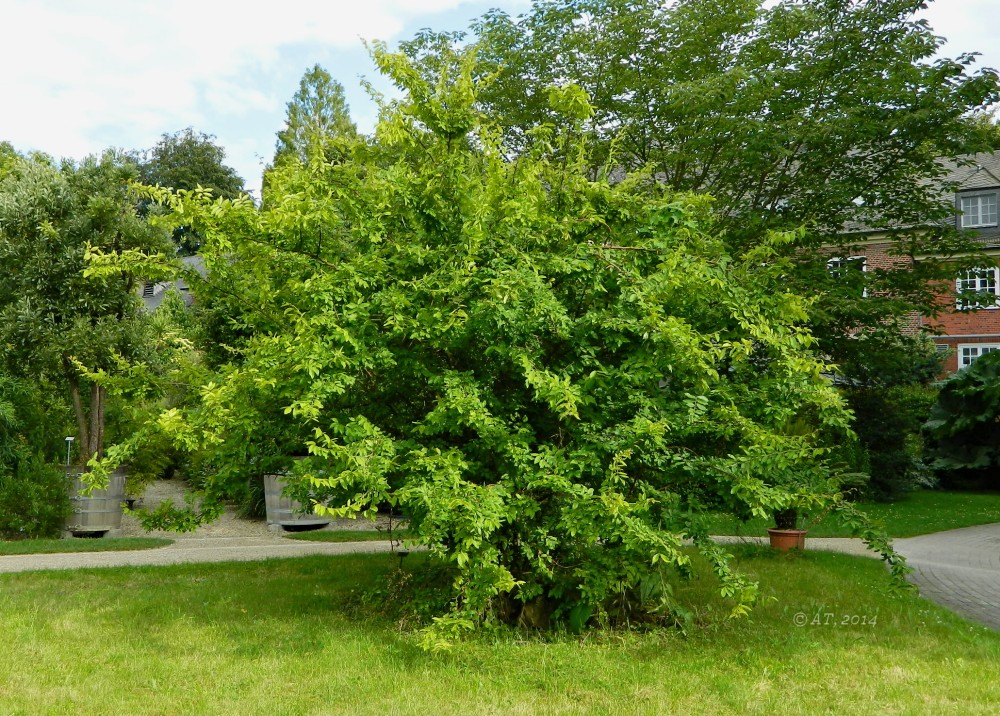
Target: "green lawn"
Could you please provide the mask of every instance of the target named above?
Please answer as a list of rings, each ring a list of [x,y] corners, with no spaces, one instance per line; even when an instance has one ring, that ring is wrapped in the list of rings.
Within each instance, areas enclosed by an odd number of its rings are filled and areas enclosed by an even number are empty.
[[[171,539],[140,537],[132,538],[107,538],[93,539],[87,538],[65,539],[42,539],[7,541],[0,541],[0,556],[7,555],[41,554],[56,553],[118,551],[141,550],[161,547],[174,543]]]
[[[907,537],[934,532],[996,522],[1000,522],[1000,493],[980,493],[933,491],[919,491],[910,494],[900,501],[893,503],[859,503],[857,507],[884,526],[891,537]],[[711,534],[728,535],[748,535],[763,536],[767,527],[773,526],[768,520],[756,519],[743,523],[729,515],[714,515],[710,522]],[[835,517],[828,517],[821,522],[806,524],[811,537],[850,537],[850,532],[837,523]]]
[[[478,637],[442,655],[421,652],[413,635],[397,627],[367,591],[399,562],[394,555],[315,557],[262,562],[0,575],[0,612],[5,634],[0,651],[0,703],[4,714],[114,713],[140,716],[222,714],[312,715],[629,714],[993,714],[1000,699],[1000,635],[966,622],[914,596],[887,596],[885,570],[877,561],[832,554],[775,555],[766,550],[741,551],[741,566],[761,580],[765,603],[747,620],[727,621],[725,605],[713,597],[697,610],[697,624],[686,638],[671,630],[643,634],[591,632],[579,637],[501,632]],[[703,602],[714,586],[706,579],[680,587],[677,594],[686,601]],[[407,564],[416,567],[429,557],[411,554]]]
[[[389,541],[389,533],[383,530],[320,530],[306,532],[285,534],[286,538],[295,540],[325,542]],[[392,533],[392,540],[405,540],[408,536],[408,531],[396,529]]]

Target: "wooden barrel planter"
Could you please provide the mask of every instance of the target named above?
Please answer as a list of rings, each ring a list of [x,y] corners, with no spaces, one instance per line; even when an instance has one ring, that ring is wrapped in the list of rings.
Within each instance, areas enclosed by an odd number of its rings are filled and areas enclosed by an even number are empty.
[[[86,491],[87,486],[82,477],[82,473],[79,468],[67,468],[66,472],[71,510],[65,524],[66,532],[75,537],[91,537],[116,536],[120,534],[122,523],[122,504],[125,488],[125,472],[122,468],[110,474],[107,488]]]
[[[286,531],[304,531],[320,529],[330,524],[330,518],[317,515],[310,509],[305,509],[299,502],[284,495],[283,490],[286,483],[285,475],[267,474],[264,477],[264,485],[266,516],[268,525],[274,529],[282,529]]]

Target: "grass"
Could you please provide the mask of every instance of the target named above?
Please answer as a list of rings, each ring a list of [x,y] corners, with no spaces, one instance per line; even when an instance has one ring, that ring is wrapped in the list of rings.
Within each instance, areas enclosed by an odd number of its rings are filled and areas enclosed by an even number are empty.
[[[389,532],[382,530],[321,530],[287,534],[283,535],[289,539],[320,542],[337,542],[386,541],[390,539]],[[407,530],[393,529],[392,534],[392,540],[405,540],[410,536]]]
[[[6,541],[0,541],[0,556],[12,555],[63,553],[142,550],[161,547],[174,543],[171,539],[140,537],[131,538],[69,539],[41,539]]]
[[[385,600],[370,592],[399,562],[394,555],[325,556],[262,562],[27,573],[0,576],[0,611],[5,637],[0,645],[0,700],[5,714],[126,713],[141,716],[176,714],[350,714],[354,716],[397,714],[737,714],[992,714],[1000,700],[1000,635],[970,624],[911,594],[888,595],[884,568],[877,561],[832,554],[775,555],[763,549],[739,551],[740,567],[760,581],[764,602],[749,619],[730,620],[708,577],[678,587],[677,597],[698,606],[695,626],[686,638],[672,630],[637,633],[591,632],[579,637],[502,631],[475,637],[442,654],[428,654],[382,610]],[[411,554],[406,564],[417,568],[430,557]]]
[[[980,493],[937,491],[917,491],[894,503],[858,503],[858,507],[886,529],[890,536],[900,538],[977,525],[1000,522],[1000,493]],[[763,536],[767,527],[774,526],[769,520],[755,519],[745,523],[728,514],[717,514],[710,519],[710,533],[722,535],[752,535]],[[829,516],[821,522],[808,524],[809,536],[820,537],[850,537],[850,531],[837,523],[835,517]]]

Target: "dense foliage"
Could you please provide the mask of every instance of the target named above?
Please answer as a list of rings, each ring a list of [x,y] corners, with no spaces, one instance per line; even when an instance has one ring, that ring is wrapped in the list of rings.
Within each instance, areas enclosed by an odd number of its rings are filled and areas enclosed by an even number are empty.
[[[0,468],[0,538],[11,539],[55,538],[61,536],[64,524],[70,510],[70,504],[65,475],[62,469],[29,452],[24,452],[11,468]]]
[[[941,385],[938,398],[924,427],[929,437],[928,456],[933,467],[940,471],[946,484],[965,486],[972,484],[993,489],[998,486],[996,476],[1000,461],[1000,354],[990,353],[979,358],[968,367],[955,374]]]
[[[803,326],[809,303],[786,290],[781,246],[796,237],[775,232],[737,259],[708,231],[710,204],[705,197],[675,193],[642,174],[615,183],[593,178],[581,127],[592,111],[583,92],[573,85],[550,93],[559,122],[535,128],[531,147],[514,162],[500,132],[479,119],[470,55],[451,56],[432,85],[407,58],[378,49],[375,59],[407,96],[386,106],[373,143],[353,143],[348,158],[281,164],[270,173],[270,199],[260,208],[245,200],[214,202],[196,192],[150,192],[203,234],[210,285],[221,286],[241,308],[231,357],[201,389],[199,403],[163,412],[157,427],[191,450],[211,450],[232,464],[289,465],[291,455],[309,454],[295,466],[301,490],[331,501],[337,514],[371,514],[379,504],[396,504],[407,514],[417,540],[454,568],[453,599],[429,641],[493,618],[536,624],[669,615],[672,604],[666,578],[691,568],[682,540],[690,537],[711,562],[737,613],[754,601],[755,587],[730,570],[726,553],[709,539],[697,516],[707,505],[736,504],[760,516],[780,508],[821,509],[838,503],[838,482],[825,467],[817,431],[843,432],[849,418],[837,393],[820,375],[827,368],[809,352],[813,339]],[[225,469],[206,481],[209,492],[225,490]]]
[[[788,280],[796,293],[818,297],[809,322],[823,349],[849,378],[866,381],[868,360],[879,353],[905,356],[897,338],[915,309],[931,316],[939,307],[936,279],[952,278],[960,266],[984,261],[940,221],[954,214],[952,199],[936,185],[944,170],[936,159],[988,148],[987,134],[971,130],[968,117],[1000,99],[996,71],[975,68],[973,54],[951,59],[936,56],[943,40],[918,15],[920,0],[742,0],[720,3],[715,0],[555,0],[536,3],[517,20],[495,10],[474,23],[481,76],[489,78],[479,98],[516,151],[524,151],[536,141],[532,128],[554,116],[547,100],[549,88],[569,81],[580,84],[590,95],[595,111],[586,129],[594,150],[591,171],[600,172],[608,160],[629,171],[646,166],[674,190],[709,193],[717,200],[712,222],[735,252],[758,244],[770,229],[809,228],[788,252],[800,260]],[[851,256],[870,230],[886,231],[903,270],[875,265],[846,281],[824,270],[831,246],[843,245],[834,255]],[[433,75],[440,47],[456,36],[425,33],[405,47]],[[870,336],[862,351],[854,336]],[[907,258],[925,255],[915,266]]]
[[[136,178],[136,166],[111,152],[101,157],[57,165],[43,157],[19,158],[8,165],[0,184],[0,305],[0,365],[7,374],[37,381],[47,380],[72,403],[76,417],[76,446],[81,463],[103,452],[107,392],[97,377],[121,370],[122,362],[135,359],[144,347],[142,306],[136,292],[137,274],[122,270],[96,278],[84,276],[88,249],[120,256],[150,255],[167,246],[165,234],[153,229],[139,216],[134,198],[129,195],[128,182]]]
[[[27,538],[59,536],[69,505],[63,470],[51,466],[62,444],[62,434],[69,414],[52,404],[51,393],[40,385],[0,375],[0,538]]]
[[[216,144],[214,136],[198,132],[190,127],[172,134],[163,134],[159,142],[149,150],[136,154],[134,158],[139,166],[139,180],[146,184],[174,189],[193,190],[200,187],[206,189],[214,196],[232,199],[244,192],[244,182],[234,169],[225,164],[225,150]],[[172,238],[179,252],[183,254],[196,254],[202,239],[186,225],[175,227],[172,233]],[[156,211],[146,201],[140,204],[141,212]]]
[[[244,182],[234,169],[225,164],[225,150],[215,142],[216,137],[188,128],[171,134],[163,134],[155,146],[136,157],[139,168],[139,179],[147,184],[164,186],[169,188],[193,190],[198,187],[208,189],[213,195],[233,199],[244,191]]]
[[[920,385],[899,385],[890,387],[871,388],[861,387],[845,390],[845,398],[855,417],[853,425],[863,457],[862,469],[870,475],[862,493],[866,497],[881,501],[893,501],[916,489],[933,487],[936,483],[933,473],[923,461],[923,442],[921,430],[930,413],[936,397],[936,391],[931,387]]]

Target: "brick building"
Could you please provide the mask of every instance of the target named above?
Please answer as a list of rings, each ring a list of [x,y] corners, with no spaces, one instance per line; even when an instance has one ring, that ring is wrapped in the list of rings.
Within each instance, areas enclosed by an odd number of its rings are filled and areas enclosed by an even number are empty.
[[[915,332],[928,331],[941,352],[945,371],[951,374],[969,365],[982,354],[1000,349],[1000,273],[995,260],[1000,257],[1000,225],[998,221],[998,206],[1000,202],[1000,151],[966,156],[946,164],[948,173],[943,179],[945,184],[956,187],[954,194],[955,214],[951,220],[957,228],[970,232],[970,236],[990,259],[989,264],[955,277],[955,283],[941,286],[940,313],[935,317],[922,316],[915,312],[911,319],[910,328]],[[885,235],[859,227],[851,233],[857,236],[851,256],[834,256],[829,262],[830,271],[886,269],[906,268],[912,260],[908,257],[890,255],[891,244]]]

